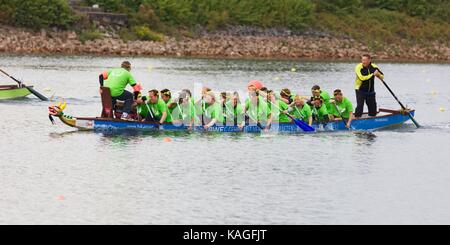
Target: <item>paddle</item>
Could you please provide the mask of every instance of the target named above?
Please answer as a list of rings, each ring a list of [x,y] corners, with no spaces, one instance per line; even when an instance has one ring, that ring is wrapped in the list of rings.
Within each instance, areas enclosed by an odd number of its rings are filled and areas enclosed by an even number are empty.
[[[260,122],[255,120],[246,112],[245,111],[244,116],[246,116],[256,122],[257,127],[261,129],[262,130],[266,129],[261,125],[261,123]]]
[[[285,114],[295,123],[295,125],[302,129],[303,131],[308,132],[314,132],[315,130],[314,128],[307,124],[303,121],[295,118],[291,115],[287,113],[286,113],[280,109],[280,108],[270,101],[268,102],[276,108],[276,109]]]
[[[339,115],[342,120],[343,124],[344,122],[345,127],[347,126],[347,122],[343,116],[342,115],[338,107],[335,103],[332,103],[334,106]],[[351,127],[350,128],[351,130]]]
[[[153,123],[156,123],[158,127],[161,126],[160,122],[156,120],[154,116],[150,107],[149,106],[146,102],[147,99],[144,96],[142,99],[148,110],[148,111],[150,114],[151,119],[155,122]]]
[[[30,92],[43,101],[48,101],[48,98],[44,96],[36,91],[31,87],[27,86],[15,78],[11,76],[7,73],[1,69],[0,68],[0,72],[1,72],[12,79],[13,80],[19,84],[19,88],[22,83]]]
[[[383,79],[379,77],[379,78],[388,90],[399,104],[403,110],[407,111],[408,113],[408,115],[417,128],[420,128],[420,125],[418,123],[411,114],[406,108],[399,100],[397,97],[386,83]]]

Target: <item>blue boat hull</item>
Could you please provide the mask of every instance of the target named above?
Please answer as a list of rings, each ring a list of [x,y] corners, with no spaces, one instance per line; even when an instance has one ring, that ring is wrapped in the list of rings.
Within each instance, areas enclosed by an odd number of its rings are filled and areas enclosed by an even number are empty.
[[[137,122],[130,122],[118,120],[97,118],[75,118],[76,122],[71,126],[86,130],[106,131],[117,130],[125,130],[129,129],[134,130],[156,130],[179,131],[184,131],[188,130],[187,126],[181,125],[162,125],[159,127],[156,125],[151,123]],[[376,117],[353,120],[351,127],[351,130],[371,131],[383,128],[398,126],[410,120],[409,116],[399,112],[395,113],[394,112],[386,115]],[[262,129],[255,125],[248,125],[241,129],[236,126],[214,126],[206,130],[201,126],[195,126],[192,130],[203,132],[217,132],[232,133],[237,132],[258,133],[262,131]],[[325,124],[313,124],[313,126],[318,132],[323,131],[343,131],[348,130],[343,121],[336,121]],[[279,132],[304,133],[302,129],[292,123],[282,123],[278,124],[273,124],[269,130],[273,132]],[[411,115],[414,116],[414,111],[411,111]]]

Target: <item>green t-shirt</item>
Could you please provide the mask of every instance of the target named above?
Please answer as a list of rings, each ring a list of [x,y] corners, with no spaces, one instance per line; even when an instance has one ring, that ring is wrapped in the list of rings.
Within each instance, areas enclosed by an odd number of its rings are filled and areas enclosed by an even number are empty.
[[[284,123],[291,122],[290,118],[284,113],[282,112],[289,109],[289,105],[283,101],[281,100],[277,100],[275,105],[280,109],[277,109],[274,105],[273,107],[269,101],[268,105],[269,103],[271,105],[271,109],[272,117],[274,122],[279,122]]]
[[[142,118],[146,118],[148,114],[148,110],[146,105],[144,104],[139,104],[141,105],[137,105],[136,110],[137,108],[137,112]]]
[[[220,121],[221,123],[225,122],[228,125],[234,125],[235,121],[239,124],[242,123],[243,119],[244,119],[243,112],[243,108],[241,104],[239,102],[235,107],[231,101],[228,101],[225,105],[225,109],[222,104],[221,108],[222,116]]]
[[[309,121],[309,119],[312,115],[311,107],[307,104],[305,103],[303,107],[301,109],[293,105],[289,108],[289,112],[294,118],[303,120],[303,121],[308,123]]]
[[[156,104],[148,103],[148,105],[154,117],[159,120],[162,116],[164,112],[167,112],[167,118],[166,118],[165,122],[169,123],[172,122],[172,115],[169,113],[168,112],[169,111],[166,104],[162,99],[158,99],[158,101]]]
[[[116,69],[109,70],[108,73],[108,79],[104,81],[104,86],[110,88],[112,97],[117,97],[121,95],[124,91],[126,87],[128,84],[132,86],[136,85],[136,82],[130,72],[123,68],[114,68]]]
[[[185,123],[190,123],[193,117],[194,119],[195,115],[194,105],[189,101],[187,104],[179,104],[177,103],[173,110],[171,114],[172,115],[172,119],[181,120]]]
[[[339,112],[336,110],[339,109],[340,113],[344,119],[348,119],[350,116],[350,112],[353,112],[353,106],[349,99],[345,97],[344,97],[342,101],[343,102],[340,102],[336,101],[336,105],[331,104],[331,114],[332,114],[337,117],[340,117]]]
[[[173,110],[177,107],[176,106],[172,108],[169,108],[169,107],[173,102],[174,104],[174,100],[172,98],[170,99],[169,100],[166,104],[168,108],[170,114],[172,114]]]
[[[271,111],[270,112],[270,107],[269,107],[267,102],[261,97],[258,98],[258,103],[256,104],[251,103],[250,98],[246,99],[245,106],[248,115],[252,121],[265,122],[267,121]]]
[[[323,122],[328,116],[328,112],[327,108],[325,104],[321,104],[323,105],[319,108],[316,108],[314,105],[312,108],[312,113],[314,118],[320,122]]]
[[[328,92],[324,91],[323,92],[322,90],[320,95],[323,100],[323,104],[325,105],[327,110],[330,110],[331,106],[330,102],[330,98],[331,98]]]
[[[206,102],[202,110],[202,113],[205,118],[209,120],[217,119],[219,122],[220,118],[220,109],[219,102],[218,104],[217,102],[209,106]]]

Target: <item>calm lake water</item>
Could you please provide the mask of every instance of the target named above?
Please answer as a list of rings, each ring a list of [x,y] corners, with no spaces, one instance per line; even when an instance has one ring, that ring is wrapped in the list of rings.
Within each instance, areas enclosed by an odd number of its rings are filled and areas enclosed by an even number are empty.
[[[410,122],[398,129],[377,131],[372,135],[362,135],[345,132],[307,135],[269,134],[134,133],[111,135],[89,132],[79,132],[58,122],[54,127],[48,120],[47,108],[51,103],[40,101],[31,95],[27,99],[0,102],[0,224],[450,224],[450,64],[422,64],[380,63],[387,82],[403,103],[417,110],[417,121],[425,127],[417,130]],[[311,86],[317,83],[330,92],[339,87],[355,103],[353,88],[355,63],[291,61],[254,61],[158,58],[128,58],[133,64],[135,78],[142,83],[145,90],[167,88],[178,91],[184,88],[199,89],[202,85],[211,87],[216,91],[243,91],[249,79],[260,79],[273,89],[288,87],[302,94],[308,94]],[[77,116],[98,116],[101,110],[98,88],[98,74],[106,69],[118,66],[124,58],[90,57],[19,57],[0,56],[0,67],[29,84],[33,84],[37,90],[57,101],[64,99],[69,103],[65,113]],[[377,83],[378,102],[381,107],[398,109],[398,105],[381,83]],[[4,76],[0,76],[0,84],[15,84]],[[164,142],[165,137],[171,137],[173,142]]]

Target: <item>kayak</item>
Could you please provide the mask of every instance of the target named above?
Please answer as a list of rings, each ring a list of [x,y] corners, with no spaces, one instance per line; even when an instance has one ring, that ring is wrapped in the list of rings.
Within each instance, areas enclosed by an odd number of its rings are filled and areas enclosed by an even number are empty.
[[[103,131],[128,130],[150,131],[154,130],[177,131],[189,131],[188,127],[185,125],[167,124],[159,125],[151,122],[127,121],[119,119],[104,117],[74,117],[63,114],[65,104],[62,109],[58,106],[49,107],[50,117],[53,123],[53,116],[58,118],[66,125],[80,130]],[[407,113],[401,110],[380,109],[379,114],[375,117],[369,117],[366,113],[361,118],[352,120],[351,130],[366,131],[370,131],[402,125],[410,119]],[[238,132],[255,133],[261,133],[263,126],[251,125],[245,125],[242,129],[237,126],[229,125],[216,125],[204,130],[202,125],[195,125],[191,130],[202,132],[206,131],[211,132],[236,133]],[[312,125],[316,132],[325,131],[341,131],[350,130],[345,127],[345,122],[339,119],[325,124],[316,123]],[[295,123],[280,123],[271,125],[270,130],[272,132],[305,133]],[[415,110],[410,110],[411,115],[414,116]]]
[[[26,88],[28,87],[19,87],[16,85],[4,85],[0,86],[0,100],[13,99],[22,98],[27,96],[32,93]]]

